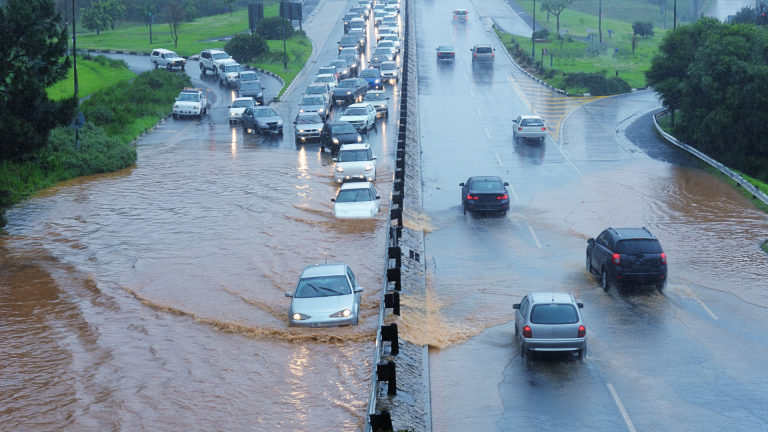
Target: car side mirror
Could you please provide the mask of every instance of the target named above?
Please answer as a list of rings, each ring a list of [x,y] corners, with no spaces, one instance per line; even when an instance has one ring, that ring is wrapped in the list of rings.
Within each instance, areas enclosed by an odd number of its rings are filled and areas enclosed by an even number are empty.
[[[332,158],[332,162],[337,162],[337,158]]]
[[[388,97],[385,99],[389,100],[391,98]]]
[[[578,308],[580,308],[580,309],[584,307],[583,303],[577,303]]]
[[[586,241],[588,241],[588,245],[592,246],[593,244],[594,246],[595,240],[594,238],[591,238]]]
[[[373,156],[372,160],[377,160],[377,156]]]
[[[336,202],[336,199],[334,198],[331,199],[332,202]]]
[[[513,309],[518,310],[520,309],[520,304],[513,304]]]
[[[294,295],[290,292],[285,292],[285,297],[289,297],[289,298],[293,296]]]
[[[459,186],[464,187],[465,185],[465,183],[460,183]]]
[[[296,120],[295,122],[294,120],[293,124],[297,124]]]
[[[504,182],[504,186],[509,186],[509,183],[508,182]]]
[[[377,195],[376,198],[378,200],[380,200],[380,196]]]
[[[228,106],[228,108],[231,108],[231,106]]]
[[[357,287],[355,287],[354,292],[356,293],[363,292],[364,288],[359,286]]]

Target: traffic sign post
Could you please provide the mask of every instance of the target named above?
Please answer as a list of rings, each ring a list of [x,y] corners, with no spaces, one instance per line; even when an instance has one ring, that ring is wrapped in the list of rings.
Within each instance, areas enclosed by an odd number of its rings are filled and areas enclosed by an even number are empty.
[[[80,145],[79,138],[79,129],[83,126],[85,122],[85,118],[83,113],[79,110],[78,112],[70,127],[76,130],[76,147],[80,148],[79,147]]]
[[[249,28],[252,34],[253,34],[258,25],[259,21],[264,18],[263,3],[249,3],[248,6],[248,10]]]

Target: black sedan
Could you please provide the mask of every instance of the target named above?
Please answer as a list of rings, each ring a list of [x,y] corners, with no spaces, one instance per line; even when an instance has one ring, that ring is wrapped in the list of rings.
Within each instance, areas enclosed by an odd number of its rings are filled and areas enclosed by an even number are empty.
[[[453,46],[440,46],[436,48],[437,52],[437,57],[438,61],[443,60],[451,60],[451,61],[455,59],[455,51]]]
[[[369,60],[368,64],[369,68],[380,68],[381,64],[386,61],[389,61],[386,55],[373,55]]]
[[[362,137],[351,123],[344,121],[330,121],[325,123],[320,135],[320,140],[322,149],[329,148],[332,154],[337,154],[340,148],[343,144],[360,143],[362,142]]]
[[[506,188],[510,184],[502,181],[499,177],[486,176],[480,177],[470,177],[466,183],[460,183],[462,190],[462,202],[464,214],[468,211],[495,211],[500,212],[503,217],[510,208],[509,194]]]
[[[332,91],[332,97],[334,101],[349,102],[356,102],[361,101],[369,86],[368,82],[364,79],[360,78],[349,78],[341,81]]]

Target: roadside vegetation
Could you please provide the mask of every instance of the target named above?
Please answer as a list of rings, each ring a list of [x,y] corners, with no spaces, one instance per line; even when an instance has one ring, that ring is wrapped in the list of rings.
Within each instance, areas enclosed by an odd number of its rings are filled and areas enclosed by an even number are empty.
[[[116,83],[125,83],[137,75],[129,70],[126,62],[122,60],[111,59],[103,55],[92,56],[91,55],[78,56],[78,78],[79,90],[78,97],[83,98],[89,96],[97,91]],[[73,68],[70,66],[65,79],[46,89],[49,98],[55,100],[71,97],[74,93],[74,79]]]

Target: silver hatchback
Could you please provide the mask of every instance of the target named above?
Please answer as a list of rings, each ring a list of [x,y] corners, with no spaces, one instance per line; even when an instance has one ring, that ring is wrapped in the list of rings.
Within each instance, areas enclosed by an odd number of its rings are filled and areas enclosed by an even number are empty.
[[[357,325],[359,318],[360,299],[363,289],[358,283],[351,269],[344,263],[311,265],[305,268],[294,291],[285,293],[286,297],[292,298],[288,319],[289,326],[313,327],[325,327],[347,325]]]
[[[515,310],[515,335],[521,349],[521,356],[525,358],[530,357],[530,352],[548,352],[575,351],[581,359],[585,358],[587,348],[586,328],[583,322],[579,309],[583,307],[583,303],[578,303],[571,294],[546,292],[527,294],[521,303],[512,305]]]

